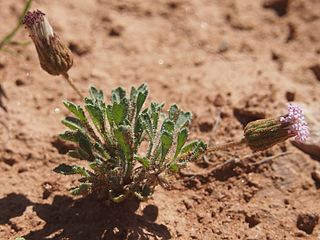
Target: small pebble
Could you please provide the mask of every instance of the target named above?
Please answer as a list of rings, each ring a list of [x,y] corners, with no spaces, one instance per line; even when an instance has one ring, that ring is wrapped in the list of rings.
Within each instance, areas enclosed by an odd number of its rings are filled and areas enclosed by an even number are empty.
[[[304,213],[306,214],[301,214],[298,216],[297,223],[297,228],[307,233],[308,234],[312,234],[313,231],[315,227],[318,223],[319,221],[319,217],[317,214],[313,213]]]
[[[19,79],[18,78],[15,82],[16,87],[17,86],[21,86],[25,85],[25,82],[23,80]]]
[[[291,102],[295,100],[295,92],[293,91],[287,91],[286,93],[286,97],[287,101]]]

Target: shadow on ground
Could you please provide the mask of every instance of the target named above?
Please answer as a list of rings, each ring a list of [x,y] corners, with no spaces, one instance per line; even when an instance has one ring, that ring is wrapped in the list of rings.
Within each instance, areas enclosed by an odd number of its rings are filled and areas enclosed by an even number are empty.
[[[16,217],[21,216],[29,205],[32,205],[32,202],[30,201],[23,195],[13,193],[9,193],[5,198],[0,199],[0,207],[1,211],[0,218],[0,225],[8,224],[10,219]]]
[[[55,196],[52,204],[34,204],[34,210],[40,218],[47,222],[42,229],[31,232],[24,237],[29,240],[50,239],[88,240],[103,239],[167,239],[171,238],[170,233],[165,225],[155,223],[158,215],[158,208],[153,205],[146,206],[143,211],[143,216],[135,213],[139,206],[139,202],[134,200],[128,201],[119,205],[107,206],[96,200],[91,198],[84,198],[76,200],[66,196]]]
[[[1,225],[8,224],[11,218],[22,216],[27,207],[32,205],[34,210],[40,218],[47,222],[42,229],[33,231],[23,237],[29,240],[50,239],[89,240],[102,239],[127,239],[131,240],[136,239],[170,239],[171,235],[166,226],[162,224],[155,223],[158,216],[158,208],[154,205],[147,205],[144,209],[142,215],[135,213],[139,207],[139,202],[136,200],[131,200],[117,205],[107,206],[99,201],[88,197],[75,200],[67,196],[55,196],[52,204],[42,204],[34,203],[29,200],[23,195],[12,193],[0,200],[0,207],[1,211],[0,220]]]

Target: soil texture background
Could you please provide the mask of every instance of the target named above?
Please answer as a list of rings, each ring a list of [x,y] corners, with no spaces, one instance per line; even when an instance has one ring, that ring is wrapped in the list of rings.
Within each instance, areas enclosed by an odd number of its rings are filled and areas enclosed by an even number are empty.
[[[206,156],[188,165],[182,174],[168,179],[172,184],[172,191],[166,191],[159,186],[151,200],[139,204],[134,201],[116,206],[108,206],[89,198],[74,198],[66,190],[75,185],[76,178],[61,176],[51,170],[59,164],[76,162],[65,155],[69,146],[58,140],[57,135],[65,130],[61,121],[67,113],[61,101],[67,99],[80,103],[77,96],[61,77],[54,77],[41,70],[33,43],[26,46],[9,45],[11,52],[0,51],[0,184],[0,239],[13,239],[19,236],[25,236],[27,240],[58,239],[73,240],[116,239],[257,239],[320,239],[320,170],[319,153],[312,157],[298,149],[289,141],[264,152],[254,153],[245,148],[236,148]],[[156,0],[92,0],[88,1],[70,0],[35,0],[32,7],[46,12],[49,20],[60,37],[72,50],[74,57],[74,66],[69,72],[82,92],[86,93],[89,86],[94,85],[102,89],[109,99],[111,90],[121,85],[126,88],[146,82],[149,87],[150,99],[170,105],[176,103],[184,109],[193,112],[193,122],[191,128],[191,138],[201,138],[212,144],[241,138],[244,126],[248,121],[283,114],[289,101],[299,102],[316,111],[320,112],[320,0]],[[0,37],[9,32],[15,24],[25,1],[0,0]],[[18,41],[29,41],[28,32],[22,28],[14,39]],[[211,170],[225,161],[230,161],[229,165],[216,171]]]

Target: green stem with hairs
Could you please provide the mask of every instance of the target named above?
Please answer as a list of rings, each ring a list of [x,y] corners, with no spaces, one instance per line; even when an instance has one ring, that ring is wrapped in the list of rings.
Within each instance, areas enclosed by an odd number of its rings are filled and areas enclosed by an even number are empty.
[[[199,158],[206,154],[221,150],[223,151],[224,150],[238,146],[240,146],[246,144],[246,142],[245,138],[243,138],[239,140],[215,145],[216,146],[208,147],[206,150],[206,151],[199,155],[198,156],[197,158]],[[183,155],[179,157],[179,161],[183,161],[183,160],[188,158],[189,156],[190,158],[190,153],[186,153],[188,154],[183,154]],[[174,159],[173,161],[168,164],[169,165],[174,161],[177,159]]]
[[[246,142],[245,138],[243,138],[237,141],[234,141],[221,144],[216,145],[211,147],[208,147],[205,153],[216,152],[214,151],[222,150],[226,150],[226,149],[242,145],[246,143]]]

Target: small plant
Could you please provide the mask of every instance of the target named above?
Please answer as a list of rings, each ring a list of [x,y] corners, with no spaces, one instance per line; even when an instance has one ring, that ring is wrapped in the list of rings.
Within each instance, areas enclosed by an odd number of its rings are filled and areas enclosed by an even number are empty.
[[[177,105],[172,105],[167,114],[161,113],[164,105],[152,102],[149,107],[143,109],[148,93],[147,85],[143,84],[137,88],[132,87],[129,97],[124,89],[120,87],[112,91],[111,104],[105,104],[103,92],[92,86],[89,90],[90,96],[84,99],[84,108],[69,101],[64,101],[64,105],[75,116],[66,118],[61,122],[71,130],[59,135],[62,139],[76,143],[77,148],[67,153],[72,157],[89,161],[89,169],[75,165],[71,166],[64,163],[53,170],[64,175],[81,174],[80,185],[71,189],[71,193],[75,195],[92,193],[99,198],[120,202],[126,198],[134,195],[141,200],[145,200],[152,195],[155,187],[159,184],[164,187],[168,186],[164,175],[176,172],[189,161],[195,158],[206,150],[206,144],[198,140],[187,143],[188,133],[188,126],[191,120],[191,113],[181,111]]]
[[[37,51],[41,67],[51,75],[62,75],[84,102],[84,108],[69,101],[64,101],[64,105],[74,116],[66,117],[62,122],[69,130],[59,136],[64,140],[74,142],[77,147],[67,153],[72,157],[88,161],[88,167],[73,165],[62,164],[55,168],[55,172],[67,175],[77,174],[81,176],[79,185],[71,189],[71,194],[80,195],[92,194],[99,198],[115,202],[120,202],[129,197],[135,196],[142,201],[149,198],[158,184],[167,189],[169,185],[166,180],[166,175],[177,172],[188,162],[203,154],[231,148],[238,145],[244,145],[255,151],[262,151],[295,136],[296,141],[304,142],[309,136],[309,130],[300,107],[291,103],[288,107],[288,113],[279,117],[257,120],[249,123],[244,129],[243,137],[239,140],[209,147],[201,140],[192,141],[187,143],[188,135],[188,126],[191,121],[191,113],[182,111],[177,105],[172,105],[169,109],[167,114],[163,113],[164,105],[152,102],[149,107],[143,108],[148,94],[147,86],[143,84],[137,88],[132,87],[129,95],[120,87],[112,91],[110,104],[105,104],[103,92],[92,86],[89,91],[89,97],[84,98],[68,74],[68,70],[72,67],[73,63],[71,52],[61,41],[49,23],[44,13],[38,10],[26,14],[24,22]]]

